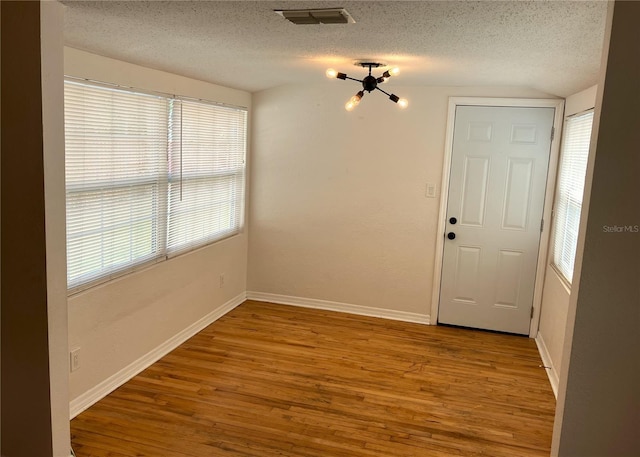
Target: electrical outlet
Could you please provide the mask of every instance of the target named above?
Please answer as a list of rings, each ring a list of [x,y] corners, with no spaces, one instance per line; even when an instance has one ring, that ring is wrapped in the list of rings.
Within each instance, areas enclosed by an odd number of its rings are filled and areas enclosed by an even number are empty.
[[[225,281],[225,275],[226,274],[222,273],[219,278],[219,287],[222,288],[224,287]]]
[[[79,369],[80,367],[80,348],[76,348],[71,350],[70,355],[70,371],[73,372]]]

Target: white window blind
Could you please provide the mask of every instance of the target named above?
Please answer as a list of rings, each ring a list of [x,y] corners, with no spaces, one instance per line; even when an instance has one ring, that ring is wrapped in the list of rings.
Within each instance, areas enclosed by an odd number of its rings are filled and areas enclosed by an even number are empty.
[[[166,190],[166,157],[168,130],[167,124],[168,104],[164,98],[97,86],[92,86],[66,81],[65,86],[65,132],[68,282],[69,288],[115,273],[132,266],[158,257],[163,251],[164,231],[158,220],[164,211]]]
[[[565,122],[565,131],[564,131],[556,199],[554,226],[554,240],[553,263],[559,271],[570,284],[572,281],[581,211],[584,186],[593,119],[593,110],[586,113],[570,117]]]
[[[204,243],[221,239],[239,232],[242,222],[244,193],[247,113],[243,110],[188,100],[174,100],[172,106],[171,138],[169,156],[169,213],[167,247],[170,254],[194,248]]]
[[[154,95],[67,80],[65,84],[65,119],[68,289],[77,290],[131,270],[136,266],[210,243],[239,232],[243,223],[247,112],[243,109],[179,99],[170,96]]]

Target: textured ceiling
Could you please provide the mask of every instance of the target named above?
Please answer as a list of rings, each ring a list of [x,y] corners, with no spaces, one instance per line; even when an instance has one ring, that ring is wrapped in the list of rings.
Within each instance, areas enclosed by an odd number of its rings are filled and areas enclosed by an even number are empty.
[[[69,46],[126,61],[252,92],[280,85],[319,82],[324,78],[324,70],[330,66],[354,76],[363,76],[364,70],[351,64],[358,59],[381,61],[401,67],[402,85],[507,85],[532,87],[554,95],[565,96],[595,84],[600,62],[607,2],[573,1],[443,1],[190,1],[66,1],[65,11],[65,42]],[[278,9],[346,7],[357,23],[346,25],[294,25],[272,11]]]

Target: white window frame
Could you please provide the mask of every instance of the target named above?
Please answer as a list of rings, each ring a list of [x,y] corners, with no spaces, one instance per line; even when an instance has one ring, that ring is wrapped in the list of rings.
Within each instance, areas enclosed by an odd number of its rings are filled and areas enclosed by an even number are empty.
[[[65,80],[65,88],[67,84],[123,93],[164,99],[167,104],[165,124],[158,129],[166,128],[166,140],[158,158],[162,163],[160,175],[154,182],[158,196],[154,200],[156,207],[148,210],[144,207],[146,212],[153,211],[156,237],[154,253],[138,260],[134,259],[120,267],[102,270],[99,274],[91,273],[71,279],[68,272],[68,294],[71,295],[158,262],[214,243],[242,232],[244,228],[245,186],[247,138],[247,107],[234,106],[205,100],[193,99],[81,79],[67,76]],[[181,148],[180,138],[172,143],[172,130],[175,134],[175,121],[171,109],[174,104],[178,106],[182,103],[196,103],[200,106],[211,107],[218,115],[223,114],[220,124],[211,124],[211,129],[220,129],[208,131],[210,137],[212,131],[218,136],[226,138],[227,132],[231,133],[224,121],[224,114],[235,115],[234,134],[230,144],[234,149],[235,169],[226,171],[236,182],[236,191],[231,195],[235,218],[227,223],[227,229],[221,232],[211,233],[201,238],[190,239],[188,245],[174,249],[168,246],[168,236],[170,187],[169,178],[182,187],[183,175],[170,177],[169,163],[171,147]],[[80,193],[89,191],[92,187],[90,182],[78,185],[78,179],[72,180],[67,176],[67,201],[70,206],[72,199]],[[108,193],[110,188],[118,187],[120,183],[101,180],[99,190]],[[69,158],[70,154],[66,154],[66,160],[83,161],[81,146],[75,144],[74,157]],[[68,136],[73,127],[68,124],[69,120],[65,118],[65,139],[71,141]],[[67,210],[68,233],[70,223],[74,224]],[[131,180],[131,186],[136,187],[135,175]],[[102,256],[105,252],[98,250],[95,255]],[[219,157],[222,151],[217,147],[216,153]],[[217,190],[209,188],[208,195]],[[67,246],[68,250],[70,239],[68,235]],[[91,111],[91,106],[87,106],[86,110]],[[67,149],[72,150],[68,142]],[[73,109],[84,109],[77,106]],[[82,268],[76,266],[75,271]],[[222,154],[224,159],[224,148]]]

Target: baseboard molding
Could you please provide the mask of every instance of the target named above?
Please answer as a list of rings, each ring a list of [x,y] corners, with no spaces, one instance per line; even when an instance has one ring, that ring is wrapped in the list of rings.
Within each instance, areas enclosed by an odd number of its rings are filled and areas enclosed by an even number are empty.
[[[542,334],[538,331],[535,341],[544,366],[548,376],[555,398],[557,399],[558,394],[559,378],[558,374],[553,363],[548,350],[544,341]]]
[[[137,360],[70,402],[70,418],[72,419],[79,414],[97,402],[151,365],[212,323],[235,308],[246,300],[246,293],[241,293],[169,339]]]
[[[372,317],[376,317],[413,323],[430,324],[430,316],[415,313],[370,307],[358,305],[322,300],[291,296],[259,292],[251,291],[247,291],[247,299],[252,300],[317,309],[347,313]]]

